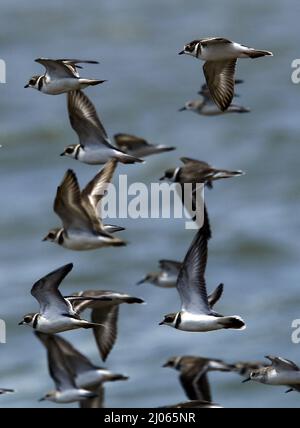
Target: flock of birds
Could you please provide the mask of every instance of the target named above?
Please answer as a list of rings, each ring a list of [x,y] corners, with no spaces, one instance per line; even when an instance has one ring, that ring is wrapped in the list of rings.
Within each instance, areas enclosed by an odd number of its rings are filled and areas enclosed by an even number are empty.
[[[40,59],[36,61],[46,68],[45,74],[32,77],[26,86],[50,95],[66,94],[70,122],[79,139],[78,143],[66,147],[62,155],[92,165],[104,165],[103,169],[81,190],[75,173],[71,170],[67,171],[57,191],[53,208],[63,224],[50,230],[44,240],[53,242],[69,250],[84,251],[111,246],[123,246],[127,243],[117,235],[123,228],[119,226],[104,224],[100,216],[99,208],[108,185],[112,180],[119,162],[126,164],[143,163],[146,156],[168,152],[176,148],[159,145],[154,145],[141,138],[125,134],[116,134],[114,146],[108,136],[92,103],[83,91],[86,87],[102,84],[103,80],[80,78],[79,71],[84,63],[97,64],[93,61]],[[39,304],[39,311],[25,315],[19,324],[32,327],[36,336],[46,349],[50,374],[56,387],[41,399],[61,404],[77,402],[84,408],[103,408],[104,382],[127,381],[126,376],[95,365],[58,334],[76,329],[92,329],[101,360],[107,360],[117,338],[117,324],[121,304],[144,304],[142,299],[120,292],[97,290],[76,292],[64,297],[59,288],[63,280],[73,270],[73,264],[69,264],[54,271],[37,281],[30,292]],[[159,261],[160,270],[146,275],[138,284],[148,282],[161,288],[177,288],[181,301],[181,310],[166,315],[160,324],[190,332],[207,332],[223,329],[243,330],[247,327],[240,316],[224,316],[214,310],[223,293],[224,287],[221,283],[209,296],[206,287],[205,273],[208,255],[208,243],[212,235],[207,209],[204,205],[204,221],[196,234],[183,262],[166,260]],[[232,364],[216,359],[211,359],[194,356],[179,356],[168,359],[164,366],[179,371],[180,380],[189,401],[167,406],[171,408],[201,408],[220,407],[213,402],[207,373],[214,371],[239,373],[246,381],[251,380],[270,385],[283,385],[300,392],[300,369],[292,362],[280,357],[267,356],[270,362],[239,362]],[[180,54],[186,54],[205,61],[204,72],[206,83],[201,90],[202,99],[186,103],[184,110],[191,110],[203,115],[213,115],[249,112],[245,107],[232,104],[235,85],[243,82],[234,78],[237,59],[271,56],[271,52],[249,48],[223,38],[208,38],[194,41],[186,45]],[[243,172],[215,168],[205,162],[188,158],[182,158],[183,164],[175,169],[168,169],[162,178],[181,185],[202,183],[210,189],[216,180],[240,176]],[[87,321],[82,315],[88,309],[91,314]],[[0,389],[0,394],[14,391],[7,389]],[[191,196],[195,198],[194,189]]]

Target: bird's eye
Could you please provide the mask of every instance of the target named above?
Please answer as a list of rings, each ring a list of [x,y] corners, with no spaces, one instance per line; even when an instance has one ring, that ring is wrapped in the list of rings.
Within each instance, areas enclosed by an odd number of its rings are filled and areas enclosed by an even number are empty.
[[[67,150],[66,148],[66,153],[68,154],[72,154],[73,153],[73,149],[72,148],[68,148]]]
[[[55,235],[52,233],[51,232],[48,236],[48,238],[52,240],[55,239]]]
[[[31,322],[32,318],[30,317],[25,317],[24,320],[25,323],[28,324]]]
[[[29,84],[31,85],[35,85],[35,81],[34,80],[30,80]]]
[[[165,320],[165,322],[170,323],[174,322],[173,321],[173,318],[171,317],[167,317]]]

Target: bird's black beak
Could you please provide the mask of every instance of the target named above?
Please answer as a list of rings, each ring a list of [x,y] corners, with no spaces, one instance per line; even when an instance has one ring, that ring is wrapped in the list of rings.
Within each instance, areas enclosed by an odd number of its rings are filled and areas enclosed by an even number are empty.
[[[45,397],[43,397],[39,399],[38,402],[44,402],[46,400]]]
[[[65,156],[65,152],[64,152],[60,154],[61,157]]]
[[[177,55],[181,55],[185,54],[185,52],[184,50],[178,53],[180,54]]]
[[[188,110],[185,108],[187,107],[183,107],[181,108],[177,111],[182,112]]]
[[[24,321],[22,321],[18,323],[18,326],[24,325]]]
[[[165,368],[169,367],[169,363],[168,362],[164,364],[163,363],[162,367]]]
[[[29,84],[28,84],[24,86],[25,89],[29,88]]]
[[[243,384],[247,383],[252,380],[251,377],[248,378],[242,381]]]
[[[164,181],[166,177],[164,176],[160,178],[159,181]]]
[[[159,324],[160,326],[163,325],[164,325],[164,321],[161,321]]]
[[[145,278],[143,279],[136,283],[138,284],[135,285],[141,285],[145,283],[147,279],[148,278]]]

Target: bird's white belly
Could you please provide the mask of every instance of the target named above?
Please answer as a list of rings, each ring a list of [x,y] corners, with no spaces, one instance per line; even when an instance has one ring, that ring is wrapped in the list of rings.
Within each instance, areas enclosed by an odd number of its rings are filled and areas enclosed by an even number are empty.
[[[70,250],[77,251],[87,251],[97,249],[109,245],[109,238],[94,235],[82,234],[72,234],[68,233],[68,236],[64,238],[63,247]]]
[[[101,147],[98,149],[91,149],[81,150],[78,157],[78,160],[84,163],[90,164],[93,165],[100,165],[104,164],[109,160],[114,157],[116,153],[113,149],[110,149],[105,147],[101,148]]]
[[[201,56],[199,57],[205,61],[217,61],[228,60],[236,58],[240,58],[247,57],[243,51],[247,49],[236,43],[231,44],[223,44],[211,46],[206,48],[202,48]]]
[[[158,281],[157,285],[164,288],[172,288],[176,286],[177,278],[175,275],[161,275],[158,280]]]
[[[91,370],[80,374],[76,377],[76,385],[80,388],[89,388],[98,384],[106,380],[106,378],[109,373],[108,371],[104,370]]]
[[[206,315],[200,314],[202,315],[188,313],[183,311],[181,314],[181,322],[179,326],[180,330],[192,332],[205,332],[217,330],[222,329],[222,326],[218,324],[218,318],[212,316]]]
[[[44,86],[43,85],[42,92],[43,92],[50,95],[57,95],[65,93],[71,91],[75,90],[80,89],[80,84],[77,78],[66,78],[64,79],[57,79],[48,81]]]
[[[57,391],[55,397],[54,397],[49,401],[52,401],[59,404],[67,404],[85,400],[87,395],[87,391],[78,389],[69,389],[71,390],[66,390],[62,392]]]
[[[206,116],[216,116],[224,114],[226,112],[223,112],[216,107],[217,106],[212,103],[208,104],[210,105],[206,105],[201,108],[197,110],[193,110],[197,113]]]
[[[74,319],[66,317],[61,317],[59,316],[48,319],[42,316],[38,318],[38,325],[37,330],[42,333],[49,334],[55,334],[60,333],[78,328],[77,322]]]

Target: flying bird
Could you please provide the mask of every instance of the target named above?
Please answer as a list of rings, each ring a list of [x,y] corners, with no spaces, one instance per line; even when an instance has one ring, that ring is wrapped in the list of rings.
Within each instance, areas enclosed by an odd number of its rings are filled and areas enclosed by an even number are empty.
[[[69,250],[80,251],[94,250],[99,248],[111,246],[126,246],[125,242],[110,233],[124,229],[116,226],[108,225],[103,225],[98,209],[98,206],[106,191],[115,171],[117,163],[115,160],[110,160],[105,166],[81,192],[76,175],[72,170],[68,170],[61,184],[58,188],[54,204],[54,211],[60,218],[64,227],[51,229],[43,240],[53,242]]]
[[[61,156],[66,156],[87,164],[94,165],[104,164],[111,159],[115,159],[124,164],[144,163],[144,161],[138,158],[125,153],[112,145],[108,136],[101,122],[94,105],[86,95],[81,91],[68,92],[68,109],[70,122],[72,127],[78,136],[79,140],[79,144],[74,144],[67,146]]]
[[[143,158],[148,156],[153,155],[159,154],[172,151],[176,149],[175,147],[171,147],[164,145],[155,145],[148,142],[145,139],[131,135],[127,134],[120,134],[115,135],[114,137],[116,144],[120,150],[134,157]]]
[[[224,111],[228,109],[232,102],[234,95],[235,71],[238,58],[257,58],[267,56],[273,56],[272,52],[250,48],[224,38],[218,37],[211,38],[207,38],[195,40],[185,45],[184,50],[179,53],[180,55],[185,54],[190,55],[201,60],[205,61],[203,69],[207,84],[212,98],[220,110]]]
[[[201,228],[197,233],[186,256],[177,281],[177,290],[181,299],[181,311],[166,315],[160,325],[166,325],[183,331],[196,332],[205,332],[223,329],[232,329],[241,330],[245,328],[245,322],[238,316],[224,316],[212,310],[209,304],[207,292],[206,288],[205,273],[207,262],[208,249],[207,248],[207,239],[204,231]]]
[[[68,264],[52,272],[34,284],[31,291],[32,296],[37,300],[40,306],[40,311],[37,313],[33,313],[25,315],[19,325],[26,325],[31,327],[36,331],[48,334],[54,334],[81,328],[88,329],[95,327],[99,327],[99,324],[88,322],[80,318],[73,305],[76,300],[85,301],[85,298],[74,296],[72,298],[72,302],[68,299],[63,297],[59,290],[60,285],[66,276],[70,273],[73,268],[73,264]],[[89,299],[90,301],[94,299]]]
[[[67,404],[84,401],[88,399],[93,399],[97,397],[95,393],[83,388],[78,388],[75,382],[74,376],[70,370],[62,352],[57,344],[53,341],[52,345],[47,348],[47,352],[49,373],[55,384],[55,390],[49,392],[38,401],[48,401],[60,404]]]
[[[76,90],[83,89],[89,86],[93,86],[101,84],[105,82],[105,80],[100,80],[81,78],[78,72],[78,68],[83,68],[78,64],[98,64],[98,61],[87,61],[75,59],[52,59],[40,58],[35,60],[38,63],[45,67],[46,70],[44,75],[33,76],[29,81],[25,88],[32,88],[49,95],[57,95]]]
[[[232,371],[232,367],[221,360],[190,356],[183,356],[179,357],[172,357],[162,366],[165,367],[172,368],[180,372],[179,380],[187,396],[191,400],[202,400],[208,402],[212,402],[212,395],[208,377],[208,373],[213,371],[228,372]]]
[[[72,294],[76,297],[72,303],[73,298],[71,295],[70,299],[76,312],[80,314],[87,309],[91,309],[91,319],[95,326],[93,330],[95,339],[101,356],[104,362],[106,360],[116,341],[118,332],[118,328],[119,306],[122,304],[141,304],[145,303],[142,299],[128,295],[128,294],[111,291],[96,290],[91,290]],[[81,301],[77,298],[80,297],[84,299]]]
[[[250,374],[249,378],[242,382],[245,383],[252,380],[253,381],[268,385],[275,386],[286,386],[289,388],[287,393],[294,391],[300,392],[300,368],[293,362],[289,360],[285,359],[281,357],[271,356],[265,356],[271,363],[271,365],[254,370]]]
[[[103,407],[104,392],[104,388],[103,384],[106,382],[123,381],[128,380],[128,377],[121,374],[116,374],[104,368],[94,365],[91,361],[72,346],[69,342],[57,335],[48,335],[40,333],[36,333],[36,335],[41,342],[46,348],[48,352],[48,355],[52,355],[57,347],[61,353],[58,354],[59,360],[53,361],[53,364],[65,365],[66,369],[71,373],[75,382],[77,388],[88,390],[97,395],[82,403],[82,407],[96,407],[98,408]]]
[[[206,205],[201,197],[200,199],[203,203],[203,213],[202,224],[198,221],[198,217],[193,214],[199,211],[202,207],[199,207],[199,202],[197,201],[199,193],[202,189],[201,184],[206,186],[211,189],[214,181],[222,179],[240,176],[245,174],[243,171],[239,170],[232,171],[230,170],[214,168],[205,161],[197,160],[191,158],[183,157],[181,160],[183,166],[166,170],[160,181],[165,180],[175,183],[179,183],[183,205],[188,211],[191,216],[194,216],[193,220],[198,222],[199,227],[203,227],[203,231],[206,231],[206,235],[207,239],[210,239],[212,235],[209,217]],[[191,189],[186,190],[186,185],[191,185]]]

